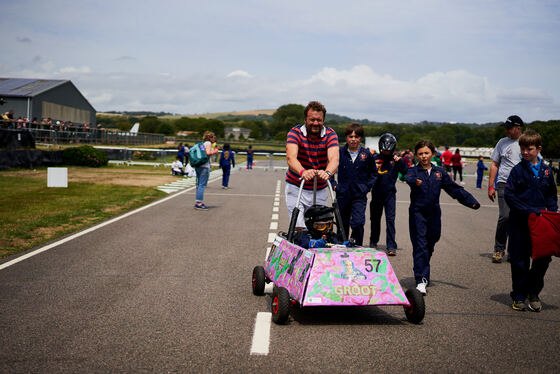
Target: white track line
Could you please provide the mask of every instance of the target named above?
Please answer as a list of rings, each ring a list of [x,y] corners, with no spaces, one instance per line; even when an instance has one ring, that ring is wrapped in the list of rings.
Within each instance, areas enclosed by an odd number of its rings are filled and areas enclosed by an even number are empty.
[[[257,313],[253,335],[252,344],[250,354],[253,355],[268,355],[269,351],[271,318],[271,312],[260,312]]]
[[[269,351],[271,320],[271,312],[258,312],[256,318],[255,326],[254,328],[250,355],[268,355]],[[278,226],[279,213],[274,213],[271,217],[270,230],[276,230]],[[275,197],[275,203],[279,201],[280,189],[281,181],[278,179]],[[265,293],[270,294],[273,288],[273,283],[269,283],[265,285]],[[275,233],[271,232],[268,236],[268,243],[272,243],[276,235]],[[269,254],[271,249],[271,248],[268,246],[265,256],[265,261]],[[278,212],[278,206],[273,207],[273,211]]]

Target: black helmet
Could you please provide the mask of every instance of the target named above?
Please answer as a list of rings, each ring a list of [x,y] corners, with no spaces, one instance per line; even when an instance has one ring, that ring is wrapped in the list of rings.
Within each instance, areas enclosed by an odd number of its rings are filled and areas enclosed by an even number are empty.
[[[386,150],[393,152],[396,146],[397,142],[397,140],[394,135],[393,135],[389,133],[382,134],[379,140],[379,150],[380,152]]]
[[[334,208],[321,205],[313,205],[307,209],[304,214],[304,218],[305,224],[310,233],[314,236],[319,236],[328,232],[332,229],[332,223],[334,219]]]

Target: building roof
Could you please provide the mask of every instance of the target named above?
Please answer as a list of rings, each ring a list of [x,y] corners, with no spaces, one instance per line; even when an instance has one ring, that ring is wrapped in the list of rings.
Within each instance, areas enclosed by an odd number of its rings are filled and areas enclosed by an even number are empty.
[[[57,80],[35,79],[9,78],[0,78],[0,96],[7,96],[32,97],[42,93],[55,87],[70,81],[66,80]]]

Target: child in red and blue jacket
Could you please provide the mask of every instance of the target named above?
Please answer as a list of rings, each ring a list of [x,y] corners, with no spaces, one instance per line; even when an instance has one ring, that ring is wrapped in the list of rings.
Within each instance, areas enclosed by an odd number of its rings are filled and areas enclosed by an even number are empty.
[[[406,181],[411,188],[409,214],[409,228],[413,249],[413,269],[418,291],[425,295],[430,279],[430,261],[435,245],[439,241],[441,234],[441,212],[439,201],[441,189],[445,190],[452,198],[456,199],[463,205],[477,210],[480,206],[476,199],[461,186],[455,183],[445,170],[432,164],[431,159],[436,152],[435,147],[430,141],[424,140],[417,143],[415,147],[415,154],[419,165],[409,168]]]
[[[531,311],[538,312],[543,308],[538,295],[544,287],[544,277],[551,260],[550,256],[537,259],[530,260],[532,250],[528,222],[529,213],[540,214],[541,210],[558,211],[557,196],[557,190],[552,170],[538,157],[541,150],[542,138],[535,130],[526,130],[519,139],[519,144],[523,158],[520,163],[513,167],[506,182],[504,194],[506,202],[510,208],[508,227],[509,234],[508,249],[511,264],[512,288],[510,295],[513,301],[512,308],[518,311],[523,311],[527,308]]]

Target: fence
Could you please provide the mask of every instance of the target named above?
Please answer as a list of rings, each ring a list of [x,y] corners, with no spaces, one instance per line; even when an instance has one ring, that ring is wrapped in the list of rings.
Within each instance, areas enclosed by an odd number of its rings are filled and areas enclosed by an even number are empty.
[[[79,127],[66,127],[57,129],[55,125],[52,129],[49,125],[38,123],[25,123],[25,127],[21,124],[10,121],[0,121],[0,127],[9,130],[28,130],[33,136],[36,143],[55,144],[95,144],[118,145],[145,145],[162,144],[166,141],[164,135],[159,134],[137,133],[133,133],[94,128],[94,129]]]

